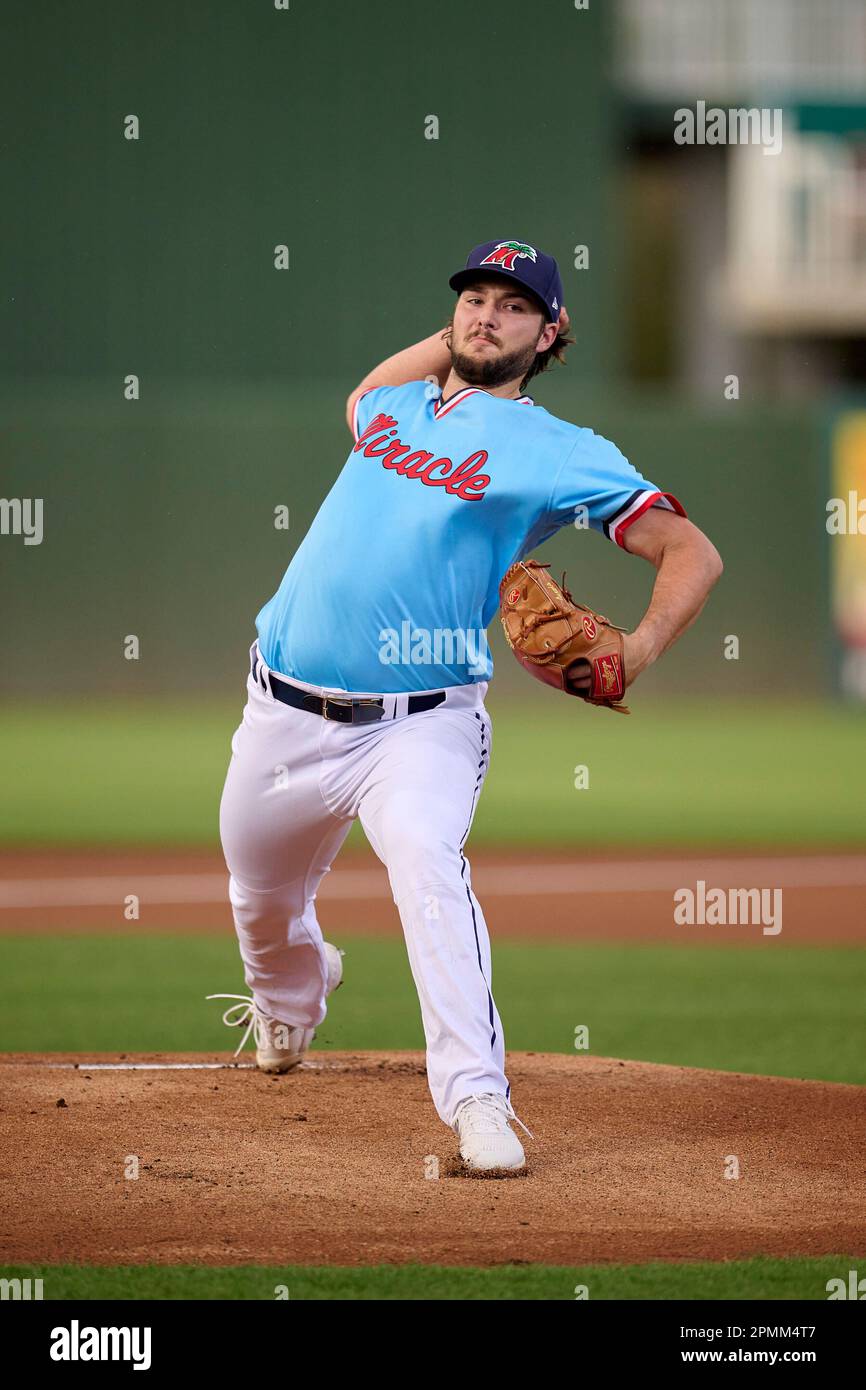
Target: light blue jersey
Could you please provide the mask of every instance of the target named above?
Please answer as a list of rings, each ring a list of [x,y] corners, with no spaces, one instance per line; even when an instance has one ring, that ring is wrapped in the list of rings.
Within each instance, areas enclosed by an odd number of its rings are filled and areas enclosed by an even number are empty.
[[[352,692],[403,693],[490,680],[493,671],[485,631],[498,610],[500,581],[505,571],[565,525],[590,526],[622,546],[626,528],[653,504],[686,515],[679,501],[642,477],[609,440],[557,418],[525,396],[511,401],[470,386],[443,401],[440,389],[420,380],[397,387],[375,387],[358,398],[353,426],[356,444],[292,560],[278,590],[257,616],[260,650],[270,669],[305,683]]]

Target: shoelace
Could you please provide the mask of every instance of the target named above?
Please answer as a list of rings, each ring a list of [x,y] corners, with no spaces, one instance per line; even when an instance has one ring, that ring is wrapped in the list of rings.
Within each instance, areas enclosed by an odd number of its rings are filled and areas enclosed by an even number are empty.
[[[510,1102],[501,1093],[485,1093],[468,1098],[458,1108],[458,1116],[465,1104],[473,1103],[470,1113],[470,1128],[473,1133],[500,1133],[507,1119],[514,1120],[531,1139],[535,1137],[516,1115]]]
[[[252,1032],[257,1049],[268,1041],[265,1017],[257,1009],[252,997],[232,994],[214,994],[206,997],[207,1000],[238,1000],[223,1013],[222,1022],[229,1027],[247,1027],[242,1039],[233,1056],[238,1055],[246,1045]],[[239,1014],[237,1018],[233,1017],[234,1014]]]

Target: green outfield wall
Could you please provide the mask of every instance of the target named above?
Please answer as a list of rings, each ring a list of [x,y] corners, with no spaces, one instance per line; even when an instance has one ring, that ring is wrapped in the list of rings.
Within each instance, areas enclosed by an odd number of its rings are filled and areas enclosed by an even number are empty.
[[[87,0],[73,7],[51,1],[17,7],[4,32],[4,177],[9,196],[0,225],[4,293],[0,298],[0,373],[262,380],[358,373],[361,363],[379,359],[419,325],[435,328],[448,278],[475,244],[494,237],[518,237],[543,247],[561,261],[568,307],[593,326],[576,348],[581,375],[603,380],[618,348],[612,298],[619,262],[611,180],[617,130],[606,62],[611,14],[603,4],[579,12],[568,1],[530,7],[512,0],[474,7],[459,0],[327,0],[289,0],[278,10],[272,0],[151,0],[139,5]],[[574,269],[576,245],[590,248],[589,269]],[[288,269],[274,268],[276,246],[287,247]]]
[[[0,534],[2,695],[196,689],[204,669],[217,692],[236,689],[257,609],[269,597],[347,452],[344,396],[377,361],[442,325],[454,302],[446,280],[474,243],[500,235],[530,239],[558,257],[576,337],[567,367],[537,384],[536,398],[558,413],[610,435],[646,475],[677,495],[719,546],[728,568],[699,625],[644,682],[647,691],[812,692],[825,689],[824,468],[818,421],[806,410],[769,411],[742,398],[709,411],[622,390],[624,243],[641,232],[617,214],[618,107],[610,72],[612,6],[499,2],[494,7],[388,0],[236,4],[233,0],[150,1],[141,7],[89,0],[73,8],[50,2],[18,9],[5,39],[6,179],[15,194],[0,225],[6,291],[0,298],[0,497],[44,500],[42,544]],[[639,617],[652,573],[596,535],[569,532],[547,546],[543,557],[568,570],[573,592],[627,624]],[[123,660],[123,638],[139,637],[140,660]],[[739,636],[740,660],[724,661],[723,640]],[[500,661],[499,681],[517,686],[521,673]],[[289,507],[289,531],[272,526],[276,506]],[[139,399],[124,400],[124,382],[134,375]],[[274,265],[278,246],[286,247],[287,269]]]

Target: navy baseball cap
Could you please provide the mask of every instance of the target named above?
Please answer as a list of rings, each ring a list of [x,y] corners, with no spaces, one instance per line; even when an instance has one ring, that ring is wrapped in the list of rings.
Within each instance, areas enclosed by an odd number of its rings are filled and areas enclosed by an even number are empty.
[[[556,260],[527,243],[513,240],[487,242],[475,247],[468,256],[465,267],[452,275],[448,281],[451,288],[458,292],[474,278],[473,272],[480,270],[497,273],[518,283],[540,300],[547,313],[549,322],[558,322],[563,298],[562,281]]]

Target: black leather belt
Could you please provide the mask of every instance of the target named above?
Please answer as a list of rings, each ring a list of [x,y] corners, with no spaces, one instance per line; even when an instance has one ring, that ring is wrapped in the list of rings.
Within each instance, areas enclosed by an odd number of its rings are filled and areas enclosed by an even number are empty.
[[[322,698],[286,682],[275,673],[264,671],[254,655],[251,664],[252,673],[255,678],[257,666],[273,697],[281,703],[319,715],[327,720],[357,724],[376,722],[384,716],[384,703],[382,699],[368,698],[353,699],[346,697],[326,695]],[[447,699],[445,690],[421,695],[409,695],[407,712],[411,714],[435,708]]]

